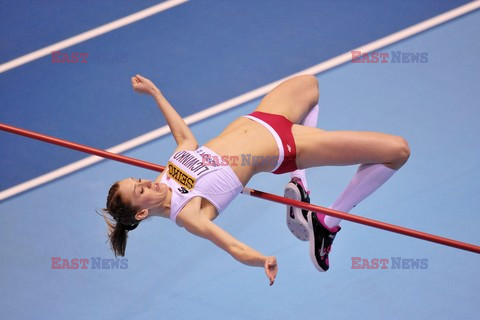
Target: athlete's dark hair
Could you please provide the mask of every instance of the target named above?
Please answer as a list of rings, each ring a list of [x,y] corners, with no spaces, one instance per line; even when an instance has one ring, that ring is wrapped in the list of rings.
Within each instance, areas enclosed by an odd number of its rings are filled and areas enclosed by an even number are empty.
[[[128,237],[128,232],[136,228],[141,221],[136,220],[135,216],[137,209],[128,203],[124,202],[119,192],[119,184],[117,183],[113,184],[109,191],[107,198],[106,208],[102,209],[103,215],[109,229],[109,238],[112,250],[116,256],[124,256]],[[115,224],[105,215],[108,214],[115,220]]]

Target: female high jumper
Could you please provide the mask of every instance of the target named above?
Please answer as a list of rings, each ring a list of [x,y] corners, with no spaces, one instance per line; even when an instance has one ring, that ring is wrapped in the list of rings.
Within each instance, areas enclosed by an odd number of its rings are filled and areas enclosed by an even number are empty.
[[[195,235],[209,240],[242,263],[250,266],[263,267],[272,286],[278,270],[276,257],[264,255],[241,242],[212,222],[242,190],[254,174],[262,172],[280,174],[290,172],[291,178],[285,188],[285,197],[306,202],[310,201],[305,169],[320,166],[339,166],[360,164],[358,170],[346,188],[330,208],[344,212],[348,212],[382,185],[407,161],[410,151],[407,143],[402,137],[372,132],[334,131],[329,132],[317,128],[319,90],[317,79],[309,75],[296,76],[283,82],[266,95],[253,113],[238,118],[228,125],[221,134],[200,147],[190,129],[152,81],[140,75],[131,78],[134,92],[152,96],[166,119],[177,145],[165,169],[154,181],[132,178],[128,178],[115,183],[109,190],[105,214],[109,214],[115,222],[106,219],[110,232],[109,237],[114,254],[124,256],[128,232],[136,228],[141,221],[152,216],[168,218]],[[330,267],[328,258],[334,238],[340,229],[340,219],[288,206],[286,216],[288,228],[298,239],[310,242],[310,257],[315,267],[320,271],[327,271]],[[250,165],[241,165],[242,155],[252,155]]]

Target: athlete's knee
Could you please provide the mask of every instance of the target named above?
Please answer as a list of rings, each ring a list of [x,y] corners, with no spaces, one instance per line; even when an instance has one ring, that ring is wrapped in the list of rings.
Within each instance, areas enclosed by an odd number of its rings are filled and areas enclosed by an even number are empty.
[[[397,167],[399,168],[405,164],[408,160],[410,156],[410,149],[407,140],[404,138],[396,135],[395,140],[395,161],[394,161]]]
[[[304,81],[308,82],[310,86],[311,85],[317,87],[318,87],[318,81],[316,77],[312,75],[303,75],[300,77],[303,77]]]
[[[317,91],[318,91],[318,80],[315,76],[311,75],[302,75],[302,80],[304,83],[308,90]]]

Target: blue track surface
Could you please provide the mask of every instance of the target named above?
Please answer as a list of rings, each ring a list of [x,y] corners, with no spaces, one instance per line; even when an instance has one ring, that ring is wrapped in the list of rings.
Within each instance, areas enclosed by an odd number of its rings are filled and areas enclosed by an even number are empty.
[[[284,207],[267,201],[241,196],[215,221],[240,240],[266,254],[277,255],[280,273],[274,286],[269,287],[262,269],[243,266],[212,244],[192,236],[165,219],[152,219],[131,233],[127,250],[128,268],[93,270],[91,261],[86,270],[53,270],[51,257],[113,259],[105,237],[105,223],[94,211],[104,205],[107,188],[114,181],[128,176],[155,177],[155,173],[122,164],[106,161],[0,203],[0,319],[130,319],[306,319],[313,318],[356,319],[477,319],[480,279],[478,255],[343,221],[331,255],[332,269],[321,275],[310,262],[307,245],[291,237],[284,223]],[[256,1],[244,6],[230,2],[193,1],[65,51],[127,52],[128,64],[53,65],[45,58],[0,75],[1,121],[105,148],[164,124],[152,101],[131,92],[128,76],[136,72],[152,75],[184,116],[277,79],[409,25],[395,26],[395,20],[418,22],[459,3],[436,7],[433,1],[388,3],[382,8],[374,6],[362,11],[341,2],[323,3],[324,11],[307,6],[275,7],[268,1]],[[318,76],[321,91],[319,127],[331,130],[362,130],[383,131],[407,137],[413,154],[407,164],[384,186],[355,209],[352,213],[472,243],[480,244],[479,226],[480,136],[479,118],[480,48],[480,10],[380,51],[428,52],[428,64],[346,64]],[[6,187],[31,177],[83,156],[0,132],[3,166],[1,179]],[[308,170],[313,203],[329,206],[352,177],[355,167],[329,167]],[[259,101],[253,101],[191,126],[200,144],[215,136],[229,121],[252,110]],[[352,257],[377,258],[428,259],[427,269],[395,269],[379,270],[352,270]],[[165,163],[174,147],[173,139],[169,135],[130,151],[127,155],[161,164]],[[249,187],[281,195],[289,175],[261,174],[252,180]],[[327,53],[334,41],[323,47],[313,40],[318,34],[337,33],[336,52]],[[280,35],[270,41],[271,51],[254,50],[262,43],[260,32],[273,34],[276,27]],[[361,21],[360,12],[368,23],[356,29],[340,28],[340,21]],[[342,39],[341,30],[367,35],[372,38]],[[371,22],[375,17],[391,28],[384,34]],[[310,18],[289,19],[300,12]],[[153,38],[170,39],[153,45]],[[161,31],[151,35],[153,24]],[[282,42],[294,44],[282,49]],[[119,129],[114,125],[128,122]]]

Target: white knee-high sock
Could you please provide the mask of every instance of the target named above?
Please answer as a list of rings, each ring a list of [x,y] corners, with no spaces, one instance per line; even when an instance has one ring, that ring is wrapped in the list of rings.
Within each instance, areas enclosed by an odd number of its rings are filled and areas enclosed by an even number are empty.
[[[319,108],[318,103],[317,105],[310,109],[309,113],[307,114],[300,124],[305,126],[312,127],[317,127],[318,119]],[[291,173],[291,178],[295,178],[296,177],[300,179],[301,179],[304,188],[307,192],[309,191],[306,176],[306,170],[304,169],[298,169],[292,172]]]
[[[370,195],[387,181],[397,171],[387,167],[382,164],[361,164],[356,173],[346,188],[337,200],[329,207],[332,209],[345,212],[348,212],[359,203]],[[324,223],[330,228],[332,228],[339,225],[341,220],[335,217],[325,216]]]
[[[318,122],[319,106],[318,104],[316,105],[310,109],[309,113],[306,115],[300,124],[309,127],[316,127]]]

